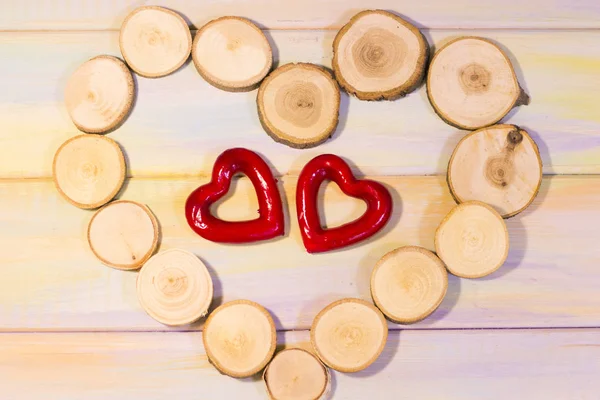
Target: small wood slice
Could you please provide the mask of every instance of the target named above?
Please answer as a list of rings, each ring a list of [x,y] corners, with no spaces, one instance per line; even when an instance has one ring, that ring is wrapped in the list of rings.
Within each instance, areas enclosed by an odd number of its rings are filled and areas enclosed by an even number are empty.
[[[478,200],[493,206],[505,219],[519,213],[532,203],[538,193],[542,179],[542,161],[536,144],[526,131],[514,125],[495,125],[469,134],[460,141],[451,156],[448,168],[447,177],[450,190],[455,199],[459,203],[470,200]]]
[[[65,102],[66,108],[73,122],[79,130],[89,133],[105,133],[118,127],[125,119],[131,110],[135,93],[133,77],[125,64],[116,57],[108,56],[98,56],[82,64],[68,80],[65,91]]]
[[[402,97],[416,89],[423,81],[429,55],[429,47],[427,41],[416,27],[403,19],[389,12],[381,10],[369,10],[358,13],[338,32],[333,44],[333,58],[332,65],[337,80],[346,91],[362,100],[391,100]]]
[[[427,91],[429,99],[436,112],[446,123],[462,129],[473,130],[492,125],[501,120],[513,107],[529,104],[529,97],[520,87],[510,60],[498,46],[486,39],[475,37],[462,37],[451,42],[441,48],[432,59],[429,69],[427,81]]]
[[[117,195],[123,184],[126,173],[126,168],[124,156],[119,146],[115,141],[103,136],[87,134],[74,137],[62,144],[55,154],[53,162],[53,178],[56,188],[62,196],[75,206],[86,209],[98,208],[108,202]]]
[[[152,78],[165,76],[179,69],[189,57],[192,45],[191,33],[185,20],[178,14],[165,8],[154,6],[144,6],[136,9],[128,15],[121,27],[119,41],[121,52],[128,65],[138,74],[145,77]]]
[[[435,247],[438,255],[452,274],[465,278],[478,278],[486,276],[497,270],[506,260],[509,248],[509,237],[506,225],[501,216],[491,207],[484,203],[476,201],[470,201],[456,206],[444,219],[436,231],[435,240]]]
[[[195,255],[187,251],[179,249],[171,249],[156,254],[146,262],[140,271],[137,280],[137,293],[140,304],[150,316],[165,325],[174,326],[186,325],[196,321],[206,315],[213,299],[213,285],[211,277],[204,263]]]
[[[269,395],[272,400],[317,400],[325,398],[327,395],[330,383],[330,375],[327,368],[323,365],[317,357],[305,350],[298,348],[293,348],[279,351],[264,371],[263,378]]]
[[[318,314],[313,322],[311,329],[311,342],[321,361],[331,368],[343,372],[355,372],[365,369],[379,357],[386,343],[388,332],[387,324],[384,316],[375,306],[363,300],[351,298],[347,298],[335,302],[329,305]]]
[[[201,28],[195,36],[192,51],[192,56],[195,66],[202,77],[212,85],[220,89],[235,92],[254,90],[270,71],[273,62],[272,49],[266,37],[260,28],[250,21],[244,18],[227,16],[219,18],[208,23]]]
[[[87,239],[90,247],[95,256],[105,265],[119,269],[126,270],[138,269],[156,250],[159,232],[157,220],[147,206],[132,201],[121,200],[112,202],[96,212],[91,219],[88,226]]]
[[[283,65],[271,73],[262,83],[258,92],[257,103],[260,122],[267,133],[276,141],[295,148],[307,148],[314,147],[329,139],[337,127],[340,103],[340,94],[339,87],[328,71],[318,65],[303,63],[295,63]]]
[[[374,301],[378,308],[392,321],[405,324],[412,323],[422,320],[431,314],[441,303],[447,291],[448,279],[446,268],[443,263],[435,254],[423,248],[414,246],[408,246],[399,248],[388,253],[376,264],[371,277],[371,293]]]
[[[210,361],[218,370],[227,375],[238,378],[249,377],[261,371],[269,362],[272,358],[276,347],[276,331],[274,322],[268,311],[260,305],[254,302],[246,300],[238,300],[226,303],[220,306],[211,313],[204,326],[203,337],[204,346]]]

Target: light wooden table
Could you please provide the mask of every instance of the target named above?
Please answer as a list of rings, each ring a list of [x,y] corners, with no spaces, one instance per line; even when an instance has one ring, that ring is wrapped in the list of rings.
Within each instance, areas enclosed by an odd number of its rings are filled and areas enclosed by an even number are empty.
[[[330,66],[332,41],[337,29],[363,6],[399,11],[420,26],[430,43],[437,46],[461,34],[489,37],[506,48],[533,103],[510,114],[506,121],[524,126],[539,144],[546,173],[538,199],[526,212],[508,221],[512,248],[507,263],[493,276],[479,280],[450,279],[448,296],[431,318],[411,326],[389,325],[392,330],[384,354],[369,370],[351,375],[334,373],[334,399],[594,399],[600,398],[600,175],[600,1],[594,0],[413,1],[403,0],[301,0],[241,0],[217,1],[165,0],[159,3],[185,14],[195,28],[215,17],[234,14],[249,17],[261,24],[275,47],[278,62],[305,61]],[[127,152],[130,178],[121,197],[144,202],[157,214],[163,231],[161,249],[180,247],[193,251],[209,265],[215,282],[217,303],[244,297],[262,303],[275,315],[281,344],[307,346],[309,325],[317,312],[328,303],[345,295],[369,299],[369,275],[374,264],[385,252],[406,243],[432,248],[434,230],[453,204],[443,177],[450,153],[464,133],[448,126],[436,117],[426,99],[424,88],[396,102],[367,103],[343,97],[341,126],[331,141],[315,149],[300,151],[276,144],[261,130],[255,110],[255,93],[226,93],[210,87],[188,63],[179,73],[156,81],[137,77],[138,101],[127,123],[111,135]],[[77,134],[61,101],[66,79],[80,63],[98,54],[118,55],[118,28],[128,12],[145,1],[2,0],[0,10],[0,399],[264,399],[265,393],[258,379],[236,380],[222,376],[208,363],[201,343],[201,323],[178,330],[159,325],[142,311],[135,296],[135,275],[101,266],[85,245],[84,234],[91,212],[76,209],[60,198],[51,181],[51,160],[60,143]],[[397,207],[388,228],[374,239],[352,249],[314,256],[303,251],[294,214],[288,218],[288,235],[281,240],[247,246],[225,246],[204,241],[186,226],[182,209],[188,192],[205,181],[217,154],[234,145],[258,150],[276,170],[290,210],[294,210],[295,177],[307,160],[320,153],[331,152],[349,159],[359,173],[383,181],[393,192]],[[341,195],[335,186],[326,186],[324,205],[327,223],[333,225],[360,215],[364,206]],[[243,179],[217,212],[229,218],[247,218],[255,213],[256,201],[247,180]]]

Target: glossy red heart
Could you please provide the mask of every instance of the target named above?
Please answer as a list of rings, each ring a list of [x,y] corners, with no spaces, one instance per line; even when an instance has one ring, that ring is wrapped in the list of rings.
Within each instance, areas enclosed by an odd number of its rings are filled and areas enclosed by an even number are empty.
[[[373,235],[385,226],[392,214],[392,199],[388,190],[380,183],[369,180],[356,180],[350,168],[340,157],[330,154],[325,154],[312,159],[303,169],[299,177],[296,194],[297,216],[304,245],[309,253],[323,252],[348,246],[366,239]],[[367,211],[358,219],[335,228],[323,229],[320,222],[317,206],[317,198],[320,185],[326,180],[334,181],[346,195],[361,199],[367,204]]]
[[[198,188],[191,193],[187,200],[185,207],[186,218],[191,228],[198,234],[208,240],[225,243],[239,243],[259,241],[273,238],[284,234],[284,218],[281,199],[277,184],[269,167],[259,155],[249,150],[242,148],[235,148],[224,151],[217,159],[213,168],[211,182]],[[212,215],[210,211],[211,205],[226,195],[229,190],[233,176],[238,173],[244,173],[251,181],[256,191],[259,205],[259,218],[247,221],[224,221]]]

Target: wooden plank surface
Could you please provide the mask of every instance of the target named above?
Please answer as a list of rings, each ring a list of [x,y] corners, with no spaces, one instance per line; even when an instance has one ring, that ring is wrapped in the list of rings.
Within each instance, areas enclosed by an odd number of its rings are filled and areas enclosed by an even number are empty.
[[[278,329],[307,329],[318,311],[331,302],[343,297],[369,298],[369,277],[375,262],[387,252],[401,245],[418,245],[433,249],[434,230],[454,204],[443,177],[376,177],[392,191],[396,207],[389,226],[372,240],[345,250],[310,256],[302,246],[295,215],[295,177],[285,176],[281,185],[292,215],[286,227],[286,237],[261,244],[245,245],[226,245],[209,242],[194,234],[185,221],[183,206],[188,194],[206,178],[156,180],[134,179],[129,181],[122,198],[146,202],[157,216],[162,228],[162,249],[178,247],[192,251],[207,263],[214,278],[216,303],[246,297],[263,304],[275,315]],[[600,225],[600,176],[558,176],[544,179],[540,194],[529,210],[507,221],[511,243],[508,261],[498,272],[481,280],[450,279],[448,295],[437,312],[421,323],[406,327],[420,329],[492,327],[537,327],[600,326],[600,276],[598,272]],[[61,199],[49,180],[2,181],[0,188],[0,241],[2,248],[2,278],[0,282],[0,329],[8,331],[63,330],[169,330],[145,315],[138,304],[135,291],[136,274],[103,267],[89,251],[85,239],[86,224],[93,213],[75,208]],[[336,186],[330,183],[325,191],[323,200],[327,225],[334,226],[358,216],[365,209],[361,202],[344,197]],[[256,201],[249,181],[244,179],[237,182],[234,194],[218,207],[217,215],[231,220],[256,216]],[[200,323],[184,329],[202,329]]]
[[[367,3],[357,0],[335,1],[306,0],[302,1],[254,0],[205,1],[183,0],[142,1],[138,0],[83,0],[79,1],[59,0],[3,0],[0,16],[0,30],[59,30],[72,29],[87,30],[118,29],[126,15],[133,9],[142,5],[155,4],[171,8],[185,15],[191,23],[198,27],[214,18],[225,15],[241,15],[252,19],[269,28],[286,29],[326,28],[337,29],[353,15],[364,8],[375,8],[392,10],[401,13],[414,21],[419,27],[455,28],[600,28],[600,4],[593,0],[558,0],[549,5],[545,0],[507,0],[502,2],[490,1],[464,0],[457,2],[438,1],[372,0]]]
[[[437,399],[496,399],[519,398],[596,400],[600,384],[597,378],[600,373],[600,329],[575,330],[457,331],[395,332],[390,334],[387,344],[380,358],[369,369],[353,374],[333,373],[332,395],[334,399]],[[238,380],[221,375],[208,363],[202,344],[201,333],[106,333],[0,334],[0,389],[5,399],[82,399],[160,399],[171,398],[234,399],[243,394],[244,399],[267,399],[262,382],[258,377]],[[277,341],[288,346],[308,347],[308,331],[280,334]]]
[[[131,117],[120,129],[109,135],[123,146],[128,156],[130,175],[142,177],[207,174],[217,154],[230,147],[245,146],[261,152],[276,169],[278,174],[297,173],[308,160],[318,154],[330,152],[346,157],[364,173],[372,175],[443,174],[453,148],[464,133],[443,123],[434,113],[426,98],[424,87],[406,98],[393,102],[363,102],[343,96],[341,124],[331,141],[315,149],[297,150],[274,142],[264,133],[258,121],[255,103],[256,91],[248,93],[228,93],[215,89],[202,80],[192,65],[188,64],[182,71],[163,79],[138,79],[138,99]],[[532,105],[520,108],[507,119],[511,123],[521,124],[530,131],[540,147],[545,173],[600,173],[600,114],[597,101],[600,85],[600,31],[559,32],[555,31],[479,31],[480,35],[496,40],[511,50],[523,84],[532,96]],[[63,89],[70,74],[84,60],[103,53],[119,55],[116,32],[78,32],[74,33],[0,33],[0,73],[2,84],[0,95],[0,144],[4,153],[0,160],[0,177],[47,177],[51,175],[52,157],[61,143],[78,132],[71,122],[63,105]],[[274,31],[269,33],[277,48],[280,62],[307,61],[330,65],[333,31]],[[457,31],[426,32],[431,42],[438,44],[461,33]]]

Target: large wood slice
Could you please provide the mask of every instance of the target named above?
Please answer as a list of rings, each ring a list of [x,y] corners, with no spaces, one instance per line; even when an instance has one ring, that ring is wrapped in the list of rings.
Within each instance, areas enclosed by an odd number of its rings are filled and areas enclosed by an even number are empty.
[[[448,278],[446,268],[441,260],[430,251],[420,247],[412,246],[405,246],[389,252],[376,264],[371,277],[371,293],[374,301],[378,308],[391,320],[398,323],[413,323],[424,319],[436,310],[444,298],[448,285]]]
[[[448,184],[451,192],[458,203],[470,200],[478,200],[491,205],[505,218],[513,216],[524,210],[534,199],[538,192],[542,178],[542,161],[536,144],[526,131],[514,125],[496,125],[470,133],[461,140],[456,147],[450,159],[447,175]]]
[[[386,343],[388,332],[387,323],[382,313],[372,304],[360,299],[347,298],[335,302],[327,306],[315,317],[311,329],[311,342],[319,358],[330,368],[343,372],[355,372],[365,369],[379,357]]]
[[[53,179],[56,187],[60,194],[72,204],[80,208],[89,209],[97,208],[105,204],[115,197],[123,185],[126,173],[125,159],[120,147],[116,142],[104,136],[92,134],[85,134],[71,138],[61,145],[55,154],[53,162]]]
[[[203,339],[205,349],[210,361],[218,370],[227,375],[238,378],[249,377],[261,371],[271,360],[276,348],[276,331],[273,319],[267,310],[257,303],[246,300],[236,300],[220,306],[211,313],[204,326]]]
[[[273,59],[271,46],[261,29],[250,21],[244,18],[227,16],[219,18],[208,23],[199,29],[194,39],[192,50],[192,56],[195,66],[202,77],[212,85],[220,89],[230,91],[247,91],[255,89],[269,72],[272,66]]]
[[[429,47],[425,38],[415,26],[392,13],[381,10],[358,12],[338,33],[333,44],[333,58],[332,65],[336,78],[344,90],[362,100],[391,100],[404,96],[417,88],[423,80],[429,56]]]
[[[495,44],[487,39],[476,37],[461,37],[447,44],[437,51],[430,64],[427,80],[427,91],[429,99],[436,113],[447,123],[462,129],[473,130],[492,125],[501,120],[513,107],[529,104],[529,96],[521,89],[511,62],[504,52]]]
[[[192,40],[189,28],[185,20],[177,13],[165,8],[154,6],[144,6],[136,9],[128,15],[121,27],[119,41],[121,52],[128,65],[139,75],[150,78],[162,77],[171,73],[180,68],[190,56]]]
[[[206,315],[213,298],[213,285],[211,277],[204,263],[195,255],[185,250],[179,249],[169,249],[155,255],[145,263],[139,273],[137,280],[137,293],[140,304],[149,315],[161,323],[171,326],[178,326],[190,324]]]
[[[451,273],[457,276],[465,278],[479,278],[489,275],[501,267],[507,258],[509,247],[509,237],[506,225],[501,216],[492,208],[483,202],[471,201],[456,206],[444,219],[438,228],[435,235],[435,244],[436,252]]]
[[[134,82],[130,71],[122,61],[115,57],[102,55],[94,58],[81,65],[68,80],[65,90],[65,102],[66,108],[73,122],[79,130],[89,133],[105,133],[114,129],[122,123],[131,111],[135,94]]]
[[[144,262],[149,259],[156,249],[158,244],[159,231],[158,222],[147,206],[132,201],[121,200],[110,203],[95,213],[89,222],[87,234],[88,243],[95,256],[105,265],[124,270],[132,270],[140,268]]]
[[[273,71],[262,83],[258,91],[257,104],[260,122],[267,133],[276,141],[295,148],[307,148],[316,146],[329,139],[337,127],[340,103],[340,95],[339,86],[328,71],[318,65],[303,63],[292,63],[280,67]]]

